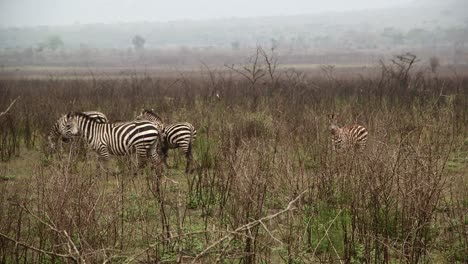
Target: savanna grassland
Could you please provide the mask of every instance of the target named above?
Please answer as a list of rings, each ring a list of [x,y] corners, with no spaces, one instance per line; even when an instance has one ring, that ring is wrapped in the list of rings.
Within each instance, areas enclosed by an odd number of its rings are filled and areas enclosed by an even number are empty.
[[[134,73],[124,78],[92,75],[87,77],[7,78],[0,80],[0,111],[4,111],[14,99],[19,98],[6,115],[0,116],[0,263],[402,263],[467,263],[467,259],[468,99],[468,78],[465,72],[452,72],[442,75],[421,67],[416,68],[407,60],[381,63],[369,77],[357,73],[345,78],[335,72],[333,67],[323,67],[321,73],[312,76],[297,70],[275,68],[276,62],[267,55],[258,54],[249,65],[231,66],[222,71],[204,68],[197,74],[180,72],[167,77]],[[184,173],[184,155],[176,150],[169,151],[169,167],[163,171],[159,191],[156,187],[156,172],[149,166],[137,172],[132,159],[114,158],[107,172],[97,166],[97,156],[77,140],[52,151],[45,143],[52,124],[63,114],[72,111],[96,110],[104,113],[113,121],[132,120],[141,108],[154,108],[167,122],[188,121],[195,125],[198,135],[194,145],[195,172],[191,174]],[[332,152],[326,114],[338,113],[342,124],[362,124],[369,130],[368,147],[362,152]]]

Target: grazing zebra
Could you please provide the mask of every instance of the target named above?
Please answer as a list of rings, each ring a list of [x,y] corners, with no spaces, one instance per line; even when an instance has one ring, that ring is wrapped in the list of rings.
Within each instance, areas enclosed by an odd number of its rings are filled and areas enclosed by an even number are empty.
[[[88,144],[91,148],[99,154],[99,159],[103,161],[108,162],[110,154],[120,156],[128,155],[135,152],[139,158],[139,163],[140,167],[144,165],[147,159],[150,157],[157,166],[159,161],[157,153],[154,149],[159,141],[159,132],[157,128],[152,122],[141,120],[127,122],[113,123],[102,123],[94,119],[83,113],[77,112],[67,113],[67,121],[64,132],[66,137],[81,136]]]
[[[146,109],[142,109],[137,119],[148,120],[155,123],[158,127],[162,128],[161,135],[160,154],[164,164],[169,167],[167,164],[167,154],[169,149],[181,148],[186,156],[186,167],[185,171],[189,172],[193,158],[192,153],[192,145],[196,137],[197,133],[193,125],[187,122],[180,122],[169,125],[165,125],[160,117],[155,113],[153,109],[150,110]]]
[[[152,122],[157,126],[159,131],[162,132],[164,128],[164,123],[162,119],[154,110],[155,109],[148,110],[150,109],[142,109],[140,113],[135,119],[138,120],[147,120]]]
[[[71,139],[71,137],[66,137],[64,133],[66,124],[68,120],[67,115],[64,115],[58,119],[52,127],[49,133],[48,137],[48,141],[49,145],[52,149],[55,148],[55,142],[60,138],[63,142],[68,143]],[[82,113],[94,119],[99,123],[108,123],[108,119],[103,113],[95,111],[88,111]]]
[[[360,125],[353,125],[342,127],[338,127],[336,117],[333,113],[328,116],[329,122],[329,128],[331,133],[332,139],[332,146],[333,150],[348,149],[364,149],[366,145],[368,134],[366,128]]]

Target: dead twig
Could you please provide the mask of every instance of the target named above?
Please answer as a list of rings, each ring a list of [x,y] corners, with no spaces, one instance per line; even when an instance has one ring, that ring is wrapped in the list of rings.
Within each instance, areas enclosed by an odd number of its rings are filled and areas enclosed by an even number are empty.
[[[0,113],[0,117],[8,113],[11,108],[16,102],[20,97],[19,95],[18,97],[13,100],[10,104],[5,111],[1,112]]]
[[[197,260],[201,257],[205,255],[208,251],[224,241],[224,240],[228,239],[231,235],[232,234],[239,233],[250,229],[260,224],[264,221],[267,221],[277,217],[291,210],[294,203],[298,200],[299,200],[302,195],[308,191],[306,190],[305,190],[294,199],[293,200],[289,202],[288,206],[282,210],[274,214],[266,216],[257,220],[252,221],[244,225],[239,227],[232,232],[231,232],[213,243],[209,246],[207,247],[195,257],[191,263],[196,263]]]
[[[15,247],[19,245],[27,248],[34,251],[44,254],[57,257],[66,258],[73,260],[76,263],[78,263],[78,261],[73,255],[69,254],[62,254],[50,251],[48,251],[29,245],[24,242],[18,241],[2,233],[0,233],[0,237],[4,237],[3,238],[12,242],[15,243]]]
[[[67,258],[72,258],[77,263],[86,263],[85,259],[82,257],[78,249],[78,248],[66,230],[60,230],[52,223],[48,223],[32,212],[25,206],[21,204],[16,205],[24,210],[35,219],[42,224],[46,226],[53,231],[57,233],[65,238],[67,242],[66,244],[68,249],[69,254],[68,255],[62,254],[60,255],[66,256],[70,256]]]
[[[341,214],[342,210],[340,210],[336,215],[329,225],[325,230],[325,232],[324,236],[320,239],[315,248],[313,252],[312,256],[315,256],[318,248],[324,239],[327,237],[329,238],[328,236],[328,232],[329,230],[333,225],[340,214]],[[335,251],[336,254],[336,249],[334,249]],[[341,260],[340,261],[341,263]]]

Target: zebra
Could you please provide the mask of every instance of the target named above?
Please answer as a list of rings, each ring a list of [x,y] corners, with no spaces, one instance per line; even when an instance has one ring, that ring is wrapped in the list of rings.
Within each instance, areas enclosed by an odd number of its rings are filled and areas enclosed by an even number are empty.
[[[186,165],[185,172],[189,172],[193,160],[192,151],[192,145],[197,136],[197,132],[194,126],[187,122],[182,122],[174,123],[169,125],[165,125],[159,115],[157,115],[153,109],[142,109],[139,116],[135,119],[142,120],[148,120],[156,124],[161,130],[161,142],[160,146],[159,153],[165,165],[169,167],[167,163],[167,154],[169,149],[181,148],[186,156]]]
[[[141,113],[134,119],[139,120],[147,120],[152,122],[157,126],[158,130],[162,133],[163,129],[164,129],[165,125],[162,119],[154,110],[155,109],[143,109],[139,112]]]
[[[156,126],[151,122],[142,120],[138,120],[126,122],[113,123],[103,123],[81,112],[72,112],[67,114],[67,120],[64,132],[65,137],[81,136],[94,151],[98,153],[100,161],[108,162],[110,154],[120,156],[128,155],[136,152],[139,159],[139,167],[144,166],[148,158],[151,158],[155,165],[159,165],[159,158],[156,150],[159,140],[159,132]]]
[[[329,123],[329,129],[331,133],[332,145],[333,150],[348,149],[359,149],[361,150],[365,148],[368,136],[368,132],[366,128],[360,125],[351,125],[343,127],[338,126],[337,119],[335,114],[328,115]]]
[[[66,143],[70,142],[71,138],[72,137],[66,137],[64,133],[66,124],[68,120],[67,115],[65,114],[60,117],[55,123],[52,127],[48,135],[48,139],[49,147],[52,149],[56,148],[55,147],[55,142],[60,139],[64,142]],[[96,122],[101,123],[108,123],[109,121],[105,114],[95,111],[87,111],[82,113],[96,120]]]

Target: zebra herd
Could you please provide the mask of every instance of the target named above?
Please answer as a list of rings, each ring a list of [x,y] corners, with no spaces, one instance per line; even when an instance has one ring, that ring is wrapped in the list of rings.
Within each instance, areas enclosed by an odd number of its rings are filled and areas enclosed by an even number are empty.
[[[166,166],[167,153],[169,149],[180,148],[184,151],[187,159],[186,172],[191,171],[192,155],[192,144],[196,136],[196,131],[193,125],[187,122],[171,124],[166,126],[158,115],[153,110],[143,109],[137,117],[132,121],[114,123],[110,123],[106,116],[102,113],[98,112],[71,112],[59,118],[53,126],[48,137],[49,144],[53,149],[58,138],[67,143],[73,138],[79,136],[84,139],[90,148],[98,153],[100,160],[107,163],[110,155],[124,156],[133,153],[137,154],[140,167],[145,165],[147,160],[151,159],[154,164],[158,165],[161,157]]]
[[[94,111],[82,112],[71,112],[59,118],[53,126],[48,137],[49,145],[54,149],[56,141],[60,139],[65,142],[69,142],[73,138],[79,136],[85,140],[91,149],[97,152],[101,161],[107,162],[110,155],[124,156],[133,153],[137,154],[140,168],[149,158],[156,165],[162,162],[168,167],[167,160],[167,154],[169,149],[181,148],[186,156],[186,172],[192,171],[192,146],[197,134],[193,125],[187,122],[182,122],[166,125],[158,114],[152,109],[142,109],[140,113],[133,121],[110,123],[108,119],[103,113]],[[336,151],[354,149],[361,150],[365,148],[368,135],[367,129],[360,125],[352,125],[341,127],[337,124],[337,116],[332,114],[328,116],[329,129],[331,136],[332,149]]]

